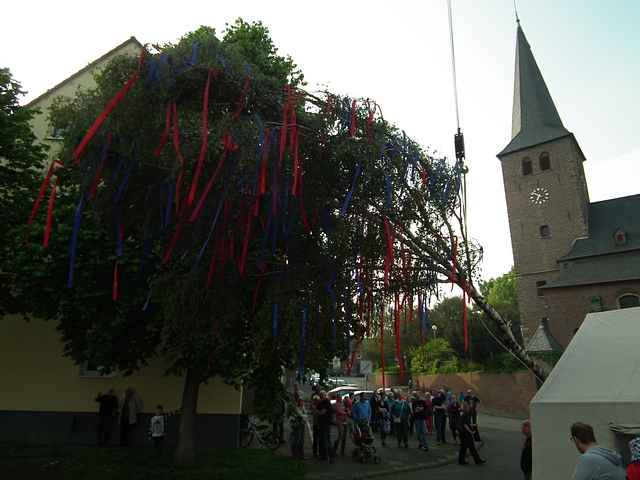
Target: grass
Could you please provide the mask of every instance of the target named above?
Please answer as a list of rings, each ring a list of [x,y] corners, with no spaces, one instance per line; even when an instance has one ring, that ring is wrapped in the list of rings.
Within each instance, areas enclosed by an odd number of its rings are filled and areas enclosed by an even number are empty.
[[[0,445],[0,477],[9,480],[33,480],[37,479],[56,480],[202,480],[216,480],[269,479],[286,480],[303,479],[305,471],[303,464],[289,457],[278,455],[266,450],[250,449],[224,450],[208,450],[199,452],[194,466],[178,466],[173,464],[170,451],[159,459],[151,449],[138,449],[79,447],[31,446],[9,445]]]

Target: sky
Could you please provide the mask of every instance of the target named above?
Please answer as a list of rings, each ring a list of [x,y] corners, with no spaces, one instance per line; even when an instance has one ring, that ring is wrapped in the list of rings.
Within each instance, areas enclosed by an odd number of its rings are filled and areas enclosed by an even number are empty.
[[[264,22],[281,54],[291,55],[305,73],[309,91],[326,86],[336,93],[373,98],[381,105],[384,116],[426,147],[453,159],[453,136],[456,130],[446,0],[256,1],[124,1],[94,2],[65,0],[51,1],[22,0],[0,28],[0,67],[8,67],[28,92],[25,101],[34,98],[133,35],[144,44],[171,41],[205,23],[220,32],[237,17]],[[633,128],[640,125],[640,61],[640,35],[636,34],[640,18],[640,0],[517,0],[520,22],[566,128],[574,133],[587,159],[585,166],[591,201],[640,193],[640,139]],[[494,277],[507,271],[513,262],[500,164],[495,155],[510,141],[516,31],[513,0],[452,0],[461,123],[467,148],[469,233],[485,247],[484,278]]]

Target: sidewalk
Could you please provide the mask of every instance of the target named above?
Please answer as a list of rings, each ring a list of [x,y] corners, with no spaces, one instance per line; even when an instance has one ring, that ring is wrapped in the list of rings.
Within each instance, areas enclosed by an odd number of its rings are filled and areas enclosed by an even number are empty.
[[[380,464],[367,463],[362,464],[352,459],[351,453],[355,447],[348,438],[344,456],[338,455],[334,463],[322,462],[314,458],[312,454],[311,443],[307,437],[305,441],[305,464],[307,471],[306,478],[312,480],[322,480],[326,479],[337,480],[372,478],[406,472],[431,468],[442,466],[457,461],[458,447],[452,444],[440,446],[435,443],[435,435],[428,435],[430,451],[425,452],[417,448],[417,441],[414,436],[409,439],[409,448],[398,448],[395,437],[387,437],[387,447],[382,446],[377,436],[374,445],[381,460]],[[332,441],[336,433],[332,430]]]

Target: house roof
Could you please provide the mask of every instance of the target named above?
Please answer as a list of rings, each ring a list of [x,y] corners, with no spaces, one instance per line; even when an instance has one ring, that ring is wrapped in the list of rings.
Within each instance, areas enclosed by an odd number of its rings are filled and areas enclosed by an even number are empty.
[[[562,266],[559,277],[555,280],[548,283],[544,288],[556,288],[591,284],[610,283],[640,279],[640,194],[591,203],[589,207],[589,237],[576,239],[567,255],[559,259]],[[616,244],[615,237],[616,231],[623,231],[626,236],[626,244]]]
[[[549,328],[547,319],[542,319],[538,327],[534,333],[530,338],[527,344],[526,350],[531,353],[554,352],[562,352],[562,348],[558,341],[552,335]]]
[[[561,138],[571,134],[563,125],[554,103],[522,29],[518,22],[517,37],[513,107],[512,122],[512,138],[510,142],[498,155],[498,158],[510,153]]]
[[[32,106],[56,91],[68,83],[84,73],[93,69],[111,55],[130,44],[134,45],[141,49],[145,47],[133,36],[131,37],[115,47],[73,74],[61,82],[57,84],[29,102],[26,106]]]
[[[640,249],[640,194],[590,203],[589,208],[589,237],[576,240],[571,249],[560,261],[564,261],[587,257],[617,253]],[[627,240],[625,245],[615,245],[614,233],[619,230],[625,231]]]
[[[636,251],[626,252],[616,254],[582,258],[564,263],[558,278],[550,282],[542,288],[547,289],[608,283],[615,283],[640,279],[640,250]]]

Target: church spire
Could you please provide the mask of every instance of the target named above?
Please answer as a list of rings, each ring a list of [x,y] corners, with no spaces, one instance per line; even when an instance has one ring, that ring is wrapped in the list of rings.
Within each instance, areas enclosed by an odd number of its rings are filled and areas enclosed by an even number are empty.
[[[512,121],[512,138],[509,144],[498,155],[499,157],[515,151],[527,148],[571,134],[564,127],[523,31],[518,19],[513,110]]]

